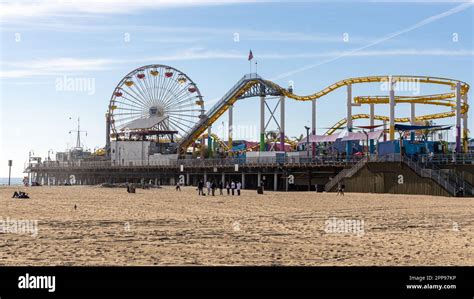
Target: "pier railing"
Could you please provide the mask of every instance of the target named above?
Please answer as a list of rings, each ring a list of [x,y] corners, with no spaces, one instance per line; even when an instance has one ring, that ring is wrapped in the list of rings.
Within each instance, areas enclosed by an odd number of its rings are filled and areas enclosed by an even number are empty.
[[[166,159],[154,161],[145,161],[139,160],[122,163],[114,161],[79,161],[69,162],[47,161],[40,163],[30,164],[26,169],[32,171],[46,169],[62,169],[66,168],[77,169],[92,169],[115,168],[154,167],[171,168],[190,167],[194,168],[207,167],[234,167],[235,165],[252,167],[283,166],[289,167],[294,166],[304,167],[305,166],[342,166],[353,165],[360,161],[362,157],[353,156],[349,158],[334,156],[326,156],[322,157],[265,157],[240,157],[224,158],[202,159],[186,159],[168,160]]]
[[[442,164],[446,165],[453,164],[459,165],[460,164],[474,164],[474,153],[465,153],[461,154],[445,154],[425,155],[421,155],[417,157],[417,161],[418,160],[422,163],[428,163],[426,162],[437,164]]]

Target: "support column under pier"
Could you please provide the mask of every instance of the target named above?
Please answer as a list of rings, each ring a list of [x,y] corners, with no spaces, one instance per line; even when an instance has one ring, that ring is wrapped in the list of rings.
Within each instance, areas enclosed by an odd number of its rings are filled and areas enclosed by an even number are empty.
[[[278,174],[275,170],[274,177],[274,183],[273,190],[276,191],[278,190]]]

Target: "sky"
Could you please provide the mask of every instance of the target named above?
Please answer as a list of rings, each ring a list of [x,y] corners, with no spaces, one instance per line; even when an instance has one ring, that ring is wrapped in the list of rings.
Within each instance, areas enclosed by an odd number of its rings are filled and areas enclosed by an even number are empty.
[[[423,75],[456,79],[472,84],[474,76],[473,54],[474,3],[470,1],[356,1],[222,1],[196,0],[180,1],[66,0],[0,1],[0,177],[8,176],[7,160],[13,159],[12,177],[21,177],[30,151],[36,156],[47,157],[49,152],[63,151],[75,144],[75,135],[68,132],[75,129],[77,117],[81,120],[83,146],[92,149],[105,145],[105,114],[114,88],[127,73],[143,65],[154,64],[170,65],[186,73],[197,85],[204,98],[206,110],[211,108],[240,78],[249,72],[248,51],[252,49],[259,75],[286,87],[292,82],[296,94],[305,95],[314,93],[337,81],[352,77],[376,75]],[[323,134],[328,127],[345,117],[345,90],[339,90],[317,100],[317,134]],[[286,100],[286,134],[290,137],[305,133],[304,126],[311,124],[311,103]],[[243,128],[259,128],[259,102],[256,97],[238,101],[234,109],[234,124]],[[353,86],[353,95],[387,95],[378,84]],[[68,78],[86,80],[90,85],[68,90],[58,88],[58,82]],[[446,107],[419,106],[416,114],[424,114],[449,111]],[[450,88],[420,85],[420,94],[448,92]],[[396,117],[409,117],[409,105],[398,104]],[[375,114],[388,115],[387,105],[377,105]],[[353,108],[354,113],[368,113],[368,105]],[[216,123],[216,128],[228,120],[225,113]],[[437,121],[441,124],[454,124],[455,120],[451,118]],[[469,125],[474,127],[472,108],[469,114]],[[408,96],[416,91],[410,90],[399,93]],[[366,124],[365,120],[355,124]],[[256,140],[257,136],[246,136]]]

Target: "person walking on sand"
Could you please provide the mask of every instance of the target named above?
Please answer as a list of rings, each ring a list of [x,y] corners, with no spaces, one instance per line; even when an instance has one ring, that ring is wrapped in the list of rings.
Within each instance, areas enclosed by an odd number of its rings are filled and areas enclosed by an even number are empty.
[[[237,195],[240,196],[241,193],[241,189],[242,185],[240,181],[238,183],[237,181],[236,187],[237,191]]]
[[[338,183],[338,187],[337,196],[339,195],[344,196],[344,192],[345,186],[343,181],[341,181]]]
[[[206,183],[207,193],[208,197],[209,196],[211,192],[211,184],[208,180]]]
[[[229,182],[226,182],[226,185],[227,195],[230,195],[230,186]]]
[[[231,184],[231,192],[233,197],[235,193],[234,194],[236,186],[234,181],[232,181]]]
[[[204,184],[203,180],[200,180],[198,183],[198,195],[204,195],[203,188],[204,188]]]
[[[177,181],[176,187],[176,191],[181,191],[180,183],[178,182]]]
[[[218,183],[219,193],[220,191],[219,195],[223,195],[223,182],[221,181]]]

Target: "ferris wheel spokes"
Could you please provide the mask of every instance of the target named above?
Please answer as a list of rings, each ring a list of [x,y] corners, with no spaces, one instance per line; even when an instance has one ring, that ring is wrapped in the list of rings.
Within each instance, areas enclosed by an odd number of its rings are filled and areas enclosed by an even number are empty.
[[[161,65],[150,65],[136,69],[125,76],[116,87],[109,104],[109,113],[111,120],[111,129],[113,137],[118,137],[129,124],[135,131],[140,134],[152,131],[158,132],[162,130],[169,132],[171,130],[175,131],[178,137],[184,136],[197,123],[204,113],[204,103],[201,95],[195,84],[187,75],[172,67]],[[139,129],[139,125],[152,127]],[[144,121],[136,122],[141,119]]]

